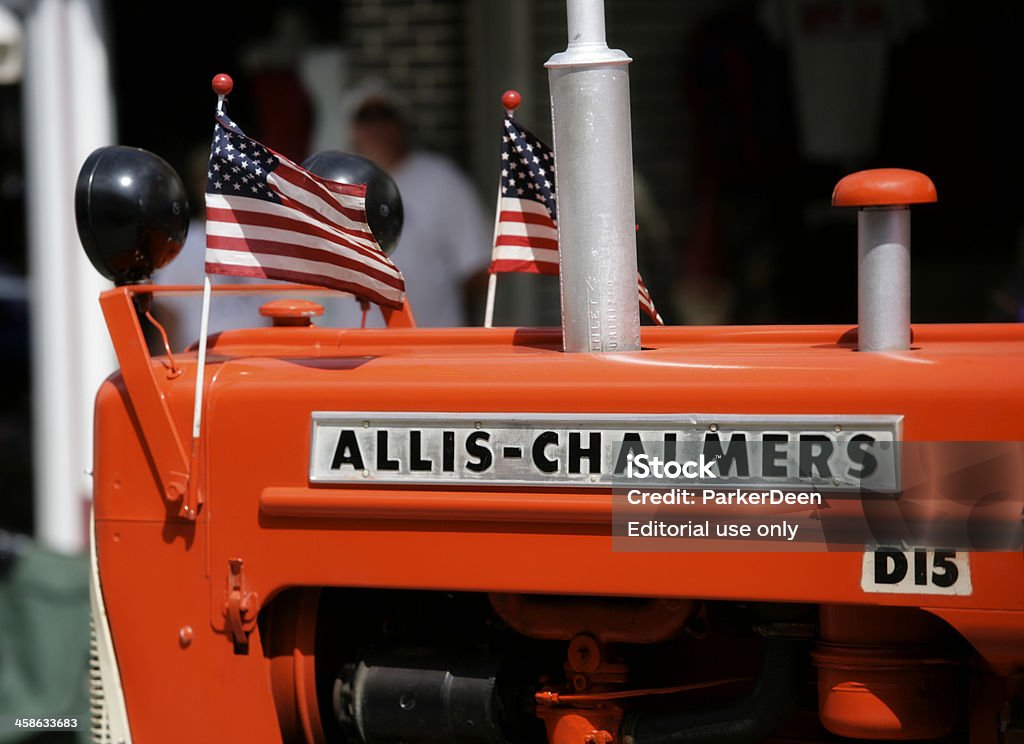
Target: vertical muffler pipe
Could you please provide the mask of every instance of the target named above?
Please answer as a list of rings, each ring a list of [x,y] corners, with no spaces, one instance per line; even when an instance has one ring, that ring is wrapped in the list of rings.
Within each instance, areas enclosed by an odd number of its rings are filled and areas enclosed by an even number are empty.
[[[640,326],[638,300],[635,222],[628,74],[629,57],[623,51],[610,49],[606,44],[603,0],[567,0],[568,48],[548,59],[556,166],[557,220],[559,236],[561,298],[564,348],[567,352],[637,351],[640,347]]]
[[[834,189],[832,200],[833,206],[859,206],[858,223],[858,348],[862,351],[892,351],[909,349],[911,341],[910,312],[910,204],[937,202],[936,188],[928,177],[918,172],[901,169],[874,169],[854,173],[843,178]]]

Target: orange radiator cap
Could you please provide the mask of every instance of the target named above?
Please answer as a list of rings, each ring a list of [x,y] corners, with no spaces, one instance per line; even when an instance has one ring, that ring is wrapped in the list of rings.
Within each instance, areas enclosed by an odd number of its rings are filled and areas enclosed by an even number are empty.
[[[324,308],[319,304],[308,300],[296,299],[279,299],[262,304],[259,311],[262,316],[273,318],[273,326],[311,326],[313,316],[323,316]]]
[[[897,168],[880,168],[860,171],[850,174],[839,181],[833,191],[832,206],[864,207],[873,206],[893,206],[937,202],[937,192],[934,184],[928,176],[916,171]]]

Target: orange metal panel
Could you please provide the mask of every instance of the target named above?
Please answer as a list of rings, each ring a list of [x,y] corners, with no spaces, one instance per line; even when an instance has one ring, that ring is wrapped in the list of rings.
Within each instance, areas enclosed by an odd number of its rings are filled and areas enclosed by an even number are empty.
[[[1019,553],[976,553],[971,556],[973,593],[968,596],[865,595],[861,589],[861,553],[619,552],[612,549],[607,491],[431,486],[383,487],[312,486],[309,482],[310,413],[316,409],[460,413],[471,419],[473,412],[582,413],[903,414],[905,440],[1024,441],[1024,326],[916,326],[910,352],[859,354],[847,327],[644,328],[644,351],[613,355],[565,355],[557,331],[520,329],[348,330],[285,327],[223,332],[211,342],[202,447],[191,471],[206,499],[196,522],[181,519],[162,499],[167,457],[150,435],[157,421],[172,422],[162,441],[189,441],[195,354],[180,355],[181,377],[166,380],[161,363],[132,349],[98,396],[95,498],[101,575],[134,733],[141,742],[209,740],[212,731],[224,740],[280,741],[269,676],[258,630],[252,632],[248,655],[236,655],[225,631],[224,605],[230,558],[243,558],[248,587],[264,604],[287,586],[365,587],[777,601],[825,604],[925,607],[962,632],[999,672],[1024,664],[1024,557]],[[181,649],[177,635],[184,624],[195,629],[192,645]],[[110,325],[117,334],[130,320],[116,316]]]

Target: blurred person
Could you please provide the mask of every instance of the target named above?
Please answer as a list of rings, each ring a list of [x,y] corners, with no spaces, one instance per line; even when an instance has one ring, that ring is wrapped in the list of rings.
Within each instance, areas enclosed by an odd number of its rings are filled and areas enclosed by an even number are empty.
[[[405,105],[392,91],[378,84],[369,84],[357,90],[350,98],[352,151],[375,162],[392,176],[400,191],[404,209],[404,224],[400,240],[392,258],[405,276],[408,297],[418,326],[453,327],[467,324],[467,310],[479,304],[485,290],[492,236],[473,185],[454,163],[441,155],[414,148],[411,139],[411,125]]]

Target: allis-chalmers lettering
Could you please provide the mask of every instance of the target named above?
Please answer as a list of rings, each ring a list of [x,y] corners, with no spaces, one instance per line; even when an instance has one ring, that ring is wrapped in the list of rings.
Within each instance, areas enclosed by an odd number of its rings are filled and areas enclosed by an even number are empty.
[[[506,463],[515,468],[525,467],[538,474],[601,474],[606,466],[614,464],[608,475],[635,478],[683,477],[692,479],[715,478],[866,479],[875,474],[879,466],[879,444],[889,450],[890,442],[880,443],[875,436],[865,433],[854,434],[841,443],[823,433],[732,433],[723,438],[719,432],[705,432],[701,441],[687,443],[698,448],[692,468],[662,466],[676,463],[682,437],[674,432],[660,433],[544,430],[502,441],[503,431],[474,430],[467,433],[452,429],[407,429],[395,427],[371,432],[354,428],[340,428],[330,462],[330,470],[342,472],[372,471],[377,474],[484,474],[503,470]]]

